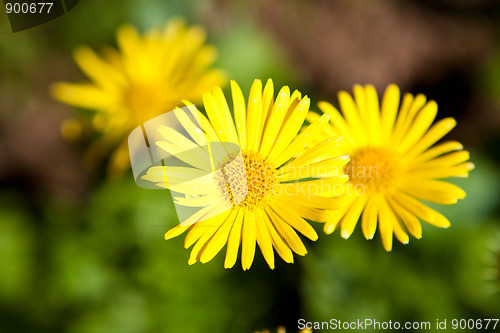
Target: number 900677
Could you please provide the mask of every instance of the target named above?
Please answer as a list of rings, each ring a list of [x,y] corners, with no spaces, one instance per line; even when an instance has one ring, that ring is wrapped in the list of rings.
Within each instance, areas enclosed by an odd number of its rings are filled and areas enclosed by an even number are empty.
[[[5,8],[7,14],[15,13],[16,14],[35,14],[50,13],[51,7],[52,9],[53,2],[26,2],[24,3],[6,3]]]

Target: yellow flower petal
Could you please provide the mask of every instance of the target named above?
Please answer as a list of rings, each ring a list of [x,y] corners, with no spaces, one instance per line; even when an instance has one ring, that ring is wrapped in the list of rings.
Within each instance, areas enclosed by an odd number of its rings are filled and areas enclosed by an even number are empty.
[[[385,199],[381,198],[379,206],[379,214],[378,218],[379,230],[383,245],[386,251],[392,251],[394,224],[398,223],[396,217],[391,209],[388,205]]]
[[[354,199],[353,203],[352,203],[350,208],[342,219],[340,227],[341,229],[341,236],[345,239],[349,238],[353,231],[360,217],[362,212],[366,205],[368,198],[365,194]]]
[[[435,226],[443,228],[448,228],[450,225],[450,223],[446,217],[415,199],[403,193],[399,193],[398,196],[394,196],[393,199],[411,213],[417,216],[422,219],[426,222]]]
[[[271,150],[274,144],[286,114],[286,107],[288,102],[290,98],[290,91],[288,86],[282,87],[277,96],[276,101],[273,106],[268,117],[269,117],[269,121],[267,123],[263,134],[261,152],[263,156],[267,156]]]
[[[337,157],[341,155],[338,149],[343,142],[343,137],[334,137],[325,140],[319,144],[303,153],[293,160],[286,165],[292,167],[299,167],[315,161],[318,158],[322,158]]]
[[[57,83],[52,88],[52,95],[58,100],[64,103],[83,108],[101,110],[109,110],[115,108],[117,101],[116,97],[101,89],[93,85],[83,84]]]
[[[228,240],[229,234],[230,233],[234,218],[236,217],[237,211],[234,209],[225,221],[219,228],[213,236],[208,242],[206,246],[202,252],[200,258],[200,263],[206,263],[214,258],[220,251],[224,246]]]
[[[398,110],[400,99],[400,91],[398,86],[391,84],[387,88],[384,94],[381,107],[382,134],[384,138],[383,142],[387,144],[392,134]]]
[[[265,209],[272,222],[275,228],[288,245],[293,251],[299,255],[303,256],[307,254],[307,250],[298,236],[294,230],[278,215],[271,209]]]
[[[360,144],[364,144],[368,142],[367,134],[367,128],[361,121],[359,112],[352,97],[345,91],[341,91],[338,95],[340,105],[344,116],[346,120],[350,127],[351,135],[352,136],[356,137],[356,141],[360,143]]]
[[[237,209],[237,216],[236,216],[232,226],[227,245],[226,255],[224,264],[224,268],[228,269],[233,267],[237,261],[239,245],[240,245],[241,236],[243,224],[243,219],[245,214],[243,209]]]
[[[200,238],[199,238],[191,251],[190,257],[188,261],[188,265],[192,265],[198,261],[207,245],[207,243],[224,223],[229,214],[225,214],[225,215],[212,219],[210,224],[205,224],[205,228],[204,232]],[[190,234],[195,229],[196,225],[191,229]]]
[[[418,114],[409,128],[404,138],[398,148],[398,153],[405,153],[418,142],[422,139],[422,137],[430,127],[436,116],[438,107],[434,101],[430,101],[430,102],[426,104]]]
[[[104,90],[111,91],[115,93],[120,89],[126,88],[128,84],[124,75],[99,57],[97,55],[93,50],[87,47],[80,47],[74,51],[74,57],[76,62],[81,69],[88,77],[94,81]]]
[[[377,226],[377,221],[379,206],[379,201],[378,196],[374,195],[369,197],[366,206],[362,215],[361,223],[362,227],[363,234],[366,239],[373,239]]]
[[[279,133],[272,149],[268,156],[268,158],[272,160],[276,157],[290,144],[293,139],[297,134],[300,128],[305,120],[306,115],[309,110],[310,102],[309,98],[304,97],[298,104],[289,118],[286,122],[281,128],[280,133]]]
[[[206,207],[200,210],[194,214],[187,220],[183,223],[181,223],[181,226],[193,226],[186,235],[184,243],[184,248],[189,248],[196,242],[208,231],[215,228],[214,232],[223,223],[225,219],[231,212],[225,212],[219,215],[220,214],[213,215],[213,217],[207,219],[203,219],[206,215],[212,212],[218,208],[216,204],[212,206]]]
[[[245,210],[242,235],[242,266],[243,270],[249,270],[253,262],[255,254],[256,234],[256,218],[254,213],[249,210]]]
[[[415,118],[418,113],[426,103],[427,100],[425,96],[419,93],[414,99],[411,95],[407,94],[404,98],[401,110],[396,122],[393,134],[393,136],[390,141],[400,143],[404,139],[410,128]],[[407,100],[411,102],[411,104],[408,104]]]
[[[188,225],[184,226],[180,225],[177,225],[177,226],[171,229],[167,232],[166,232],[164,236],[165,240],[170,240],[168,239],[174,238],[180,235],[192,227],[192,225]]]
[[[285,243],[283,239],[278,233],[270,219],[268,214],[264,210],[264,214],[266,217],[266,222],[265,224],[268,230],[271,237],[272,243],[277,252],[284,261],[288,263],[292,263],[294,262],[293,258],[293,254],[289,246]]]
[[[261,81],[257,79],[253,83],[251,88],[248,102],[247,113],[247,128],[252,130],[247,131],[247,139],[248,149],[253,151],[257,151],[260,145],[262,126],[263,123],[262,118],[262,85]]]
[[[294,139],[286,149],[285,149],[278,155],[274,159],[270,159],[270,162],[276,165],[281,165],[283,164],[292,158],[297,156],[301,153],[307,148],[311,147],[322,141],[320,134],[328,125],[328,123],[330,116],[326,114],[317,119],[317,120],[310,125],[298,135]]]
[[[267,122],[267,117],[269,113],[270,113],[274,105],[274,85],[272,80],[268,79],[265,86],[263,91],[262,108],[262,113],[261,117],[262,125],[262,129],[266,128]]]
[[[447,166],[443,167],[442,165],[438,168],[425,168],[417,169],[410,171],[408,176],[414,179],[439,179],[453,177],[460,177],[464,178],[468,176],[469,171],[473,168],[473,164],[467,162],[454,166]]]
[[[409,181],[403,188],[406,192],[422,200],[433,202],[440,204],[454,204],[460,199],[465,199],[466,193],[462,189],[457,186],[444,181],[432,180],[420,180],[416,181]]]
[[[374,145],[379,145],[383,140],[381,129],[382,124],[381,119],[379,103],[378,96],[374,86],[372,85],[367,85],[364,90],[365,94],[366,102],[366,111],[367,113],[366,118],[368,122],[368,126],[370,138],[370,142]]]
[[[318,239],[318,236],[316,232],[313,227],[297,214],[292,213],[286,205],[279,201],[275,201],[271,208],[276,214],[282,218],[282,220],[308,238],[314,241]],[[303,207],[295,207],[294,210],[297,211],[302,209]],[[320,215],[317,219],[321,219]],[[304,213],[300,215],[305,215]]]
[[[420,239],[422,236],[422,227],[419,221],[416,217],[401,206],[393,201],[390,197],[388,200],[392,208],[399,217],[403,222],[405,226],[408,230],[415,238]]]
[[[231,80],[231,86],[233,105],[234,111],[234,115],[239,138],[239,141],[241,149],[247,149],[246,124],[246,110],[245,101],[240,87],[235,81]]]
[[[256,226],[256,238],[257,242],[266,261],[271,269],[274,269],[275,267],[274,253],[273,248],[271,236],[266,225],[271,223],[269,219],[265,213],[260,210],[256,210],[256,221],[255,219]]]
[[[348,148],[355,142],[354,138],[354,134],[350,127],[340,113],[334,106],[329,103],[323,101],[318,103],[318,107],[322,110],[321,111],[329,115],[331,118],[332,127],[337,130],[338,134],[333,129],[331,132],[327,129],[325,133],[332,136],[337,135],[343,136],[346,140],[347,145],[348,143]]]
[[[235,143],[238,144],[239,142],[229,109],[226,101],[221,89],[217,86],[214,91],[213,95],[208,93],[203,94],[203,99],[206,111],[210,120],[213,125],[216,132],[222,141]]]
[[[430,149],[425,152],[423,152],[440,139],[455,127],[456,121],[452,118],[446,118],[439,121],[431,127],[431,128],[416,145],[409,150],[405,156],[406,159],[415,158],[415,163],[428,159],[433,158],[432,153],[437,147],[437,146]]]

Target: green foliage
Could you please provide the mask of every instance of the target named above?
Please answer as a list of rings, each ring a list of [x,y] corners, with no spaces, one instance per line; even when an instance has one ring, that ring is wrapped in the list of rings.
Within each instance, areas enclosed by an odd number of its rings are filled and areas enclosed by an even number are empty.
[[[73,203],[9,187],[0,190],[0,332],[136,333],[156,332],[250,332],[264,328],[272,329],[282,324],[295,331],[298,317],[309,321],[348,320],[371,317],[378,320],[421,321],[451,318],[498,318],[500,311],[500,280],[488,273],[497,268],[489,258],[500,253],[500,246],[494,246],[500,239],[492,236],[500,227],[498,199],[499,165],[479,147],[472,157],[477,166],[469,179],[459,179],[455,182],[466,190],[468,197],[457,205],[436,208],[450,219],[452,226],[448,231],[425,226],[422,240],[411,239],[409,246],[395,244],[392,253],[385,253],[377,234],[372,242],[364,240],[359,229],[347,242],[337,232],[330,237],[320,233],[319,242],[307,244],[309,255],[295,258],[295,264],[287,265],[277,258],[276,271],[270,271],[257,250],[255,263],[249,272],[242,272],[238,264],[231,270],[223,269],[224,249],[211,263],[188,266],[189,251],[183,248],[183,236],[167,241],[163,239],[164,232],[178,223],[168,191],[143,190],[137,187],[128,173],[120,181],[100,181],[81,202]],[[120,24],[131,23],[145,29],[179,15],[191,23],[205,22],[204,12],[215,3],[204,1],[177,1],[87,0],[81,2],[69,13],[45,25],[13,35],[5,34],[0,37],[1,71],[0,93],[3,105],[25,105],[0,114],[2,122],[7,116],[13,119],[27,113],[32,104],[41,109],[55,105],[48,95],[48,83],[74,76],[76,81],[81,77],[71,59],[71,52],[78,45],[86,44],[96,48],[115,44],[115,30]],[[217,65],[228,72],[230,78],[237,80],[246,95],[253,80],[273,78],[276,90],[286,83],[295,89],[305,84],[300,79],[300,70],[291,66],[275,41],[251,19],[235,21],[229,30],[207,26],[209,41],[217,47],[219,54]],[[496,56],[482,79],[485,93],[500,95],[500,60]]]

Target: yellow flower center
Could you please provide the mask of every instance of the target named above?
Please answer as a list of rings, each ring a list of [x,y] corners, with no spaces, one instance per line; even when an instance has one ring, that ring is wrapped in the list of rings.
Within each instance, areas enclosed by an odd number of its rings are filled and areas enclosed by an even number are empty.
[[[356,192],[385,192],[393,190],[398,182],[401,171],[401,165],[396,154],[386,148],[380,147],[365,147],[352,154],[351,160],[344,168],[345,173],[350,177],[349,183],[355,186]]]
[[[230,163],[222,168],[225,177],[225,183],[219,187],[229,196],[232,203],[237,203],[241,207],[247,207],[251,209],[258,207],[263,207],[268,204],[273,196],[273,188],[278,182],[277,173],[276,169],[257,154],[253,152],[246,152],[242,154],[245,167],[245,173],[241,172],[244,170],[234,169],[243,164],[239,163]],[[246,174],[246,187],[244,178]]]

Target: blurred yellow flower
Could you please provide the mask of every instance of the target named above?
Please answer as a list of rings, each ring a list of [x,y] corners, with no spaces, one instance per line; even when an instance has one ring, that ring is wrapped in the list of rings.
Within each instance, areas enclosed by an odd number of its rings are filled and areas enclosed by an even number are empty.
[[[194,102],[201,101],[202,93],[226,82],[225,75],[222,71],[210,68],[216,58],[216,50],[205,43],[205,32],[200,26],[188,27],[180,20],[171,20],[163,29],[153,29],[141,36],[134,27],[127,25],[117,30],[117,42],[119,50],[109,48],[104,51],[101,57],[88,47],[81,47],[75,50],[74,59],[82,71],[91,81],[86,83],[55,83],[52,88],[53,95],[57,100],[70,105],[96,111],[92,123],[95,129],[103,133],[103,137],[97,148],[105,149],[119,146],[111,158],[111,171],[120,172],[129,167],[129,162],[126,138],[133,129],[147,120],[170,110],[179,105],[182,99],[188,99]],[[78,135],[67,131],[77,127],[65,124],[62,130],[63,134],[70,138]]]
[[[392,249],[393,233],[400,242],[405,244],[409,242],[408,231],[416,238],[421,238],[422,230],[419,219],[438,227],[447,228],[451,224],[444,216],[420,201],[422,200],[440,204],[453,204],[466,196],[465,192],[457,186],[442,180],[449,177],[467,177],[469,172],[475,166],[469,161],[469,154],[458,141],[449,141],[432,146],[450,131],[457,124],[453,118],[445,118],[432,125],[437,113],[438,105],[433,101],[427,101],[425,96],[420,94],[415,97],[408,93],[404,96],[400,107],[400,89],[392,84],[386,90],[380,106],[375,87],[368,85],[364,87],[357,85],[354,88],[354,99],[346,92],[339,92],[339,101],[342,114],[333,106],[326,102],[320,102],[319,107],[324,113],[330,115],[331,124],[323,131],[323,137],[327,138],[333,135],[340,135],[345,138],[344,153],[349,154],[352,160],[344,167],[345,173],[351,177],[344,189],[346,204],[341,210],[333,211],[324,226],[325,233],[331,234],[339,226],[342,238],[347,238],[351,235],[361,216],[361,228],[366,239],[372,239],[378,226],[384,248],[388,251]],[[310,114],[308,119],[316,122],[320,115]]]
[[[213,259],[227,243],[224,268],[232,268],[237,260],[240,243],[242,268],[246,270],[252,266],[257,243],[271,270],[275,267],[274,249],[285,262],[293,263],[293,253],[304,256],[307,251],[296,231],[314,241],[319,237],[306,219],[318,222],[325,222],[328,215],[324,209],[332,209],[341,205],[337,198],[330,197],[332,188],[336,185],[342,186],[349,178],[342,173],[342,168],[348,161],[348,157],[338,154],[342,140],[338,138],[328,138],[316,146],[310,145],[328,123],[329,115],[322,116],[297,136],[309,110],[310,99],[296,90],[291,95],[288,86],[282,87],[275,100],[273,82],[269,79],[264,88],[260,80],[255,80],[251,88],[247,105],[237,82],[231,81],[234,121],[222,90],[218,87],[211,93],[204,93],[203,100],[208,119],[186,100],[186,104],[193,114],[198,114],[205,135],[209,142],[227,142],[239,145],[244,161],[246,178],[244,199],[232,208],[205,220],[201,220],[202,215],[197,214],[167,232],[164,238],[169,239],[188,231],[185,240],[185,248],[193,247],[188,263],[193,264],[199,261],[205,263]],[[200,178],[191,182],[192,192],[185,186],[180,190],[187,195],[183,200],[186,204],[193,206],[199,201],[205,215],[220,208],[221,203],[202,190],[207,187]],[[166,178],[185,178],[192,174],[192,168],[166,167],[150,167],[143,179],[154,182],[158,187],[169,188]],[[195,147],[196,143],[176,131],[163,129],[165,141],[157,141],[157,145],[172,155],[176,155],[178,146]],[[196,128],[184,121],[186,132],[196,134]],[[240,195],[223,187],[219,192],[228,192],[232,199]]]

